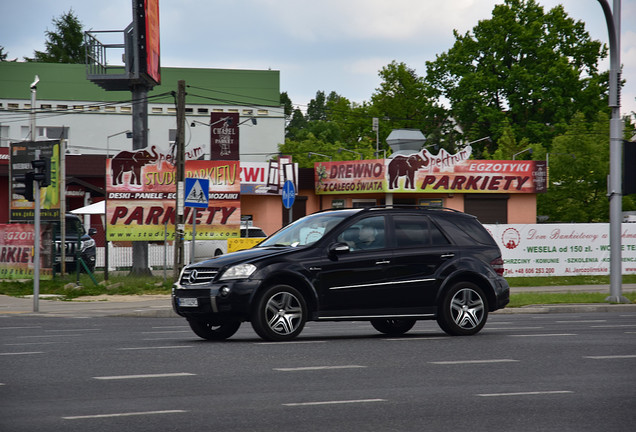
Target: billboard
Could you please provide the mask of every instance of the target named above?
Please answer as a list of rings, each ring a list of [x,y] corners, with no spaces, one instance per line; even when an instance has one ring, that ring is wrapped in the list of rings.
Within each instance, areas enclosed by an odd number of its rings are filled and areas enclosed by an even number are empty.
[[[176,211],[176,171],[169,154],[161,153],[154,145],[150,150],[124,151],[107,160],[106,187],[107,191],[106,214],[108,227],[107,239],[111,241],[153,241],[173,240]],[[209,179],[209,204],[206,208],[197,210],[196,238],[202,240],[221,239],[240,236],[240,169],[238,161],[187,160],[185,164],[185,178]],[[188,207],[184,212],[186,227],[185,239],[189,240],[192,236],[191,228],[194,212]]]
[[[49,186],[40,188],[40,196],[35,198],[40,200],[40,214],[41,220],[60,220],[60,178],[60,140],[57,141],[24,141],[11,144],[10,159],[10,183],[11,187],[10,202],[10,221],[30,221],[34,219],[35,203],[25,199],[20,195],[14,194],[13,190],[17,185],[14,180],[15,175],[21,175],[33,170],[31,162],[37,158],[35,153],[39,151],[40,158],[50,158],[51,182]]]
[[[471,148],[467,147],[455,154],[450,154],[442,149],[436,156],[424,149],[416,153],[395,155],[389,159],[342,161],[316,163],[314,172],[316,194],[368,193],[537,193],[546,192],[546,161],[514,161],[470,160]]]
[[[134,6],[133,11],[137,28],[140,73],[144,74],[157,84],[161,84],[160,55],[160,37],[159,0],[135,0],[133,3]]]
[[[0,279],[28,279],[33,278],[35,268],[33,251],[35,238],[34,224],[0,224]],[[50,226],[41,226],[40,263],[40,279],[52,279],[52,250],[51,243],[52,239]]]

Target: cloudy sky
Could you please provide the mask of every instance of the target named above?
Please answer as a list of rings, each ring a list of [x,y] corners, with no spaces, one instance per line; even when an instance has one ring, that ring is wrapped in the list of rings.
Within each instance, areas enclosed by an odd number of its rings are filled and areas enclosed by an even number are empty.
[[[279,70],[281,75],[281,91],[287,91],[293,103],[303,109],[319,90],[338,93],[355,102],[369,101],[380,82],[377,71],[394,60],[405,63],[421,76],[426,75],[425,62],[448,50],[454,43],[453,28],[464,34],[481,20],[490,18],[493,6],[503,0],[255,0],[160,0],[161,28],[161,61],[163,66]],[[0,43],[11,58],[33,56],[33,50],[44,50],[45,31],[54,29],[51,20],[72,8],[86,29],[101,30],[122,30],[132,21],[132,0],[21,0],[3,2],[1,8]],[[622,0],[622,34],[621,61],[624,66],[623,78],[628,80],[622,94],[622,114],[636,111],[636,0]],[[571,17],[584,21],[592,38],[608,43],[607,28],[601,7],[597,0],[537,0],[547,10],[560,2]],[[600,68],[607,69],[610,61],[604,61]]]

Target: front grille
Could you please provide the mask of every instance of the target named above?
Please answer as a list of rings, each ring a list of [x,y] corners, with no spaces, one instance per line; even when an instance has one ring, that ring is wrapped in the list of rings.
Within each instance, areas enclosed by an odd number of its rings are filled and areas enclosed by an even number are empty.
[[[68,256],[74,256],[77,244],[77,242],[68,242],[68,240],[65,244],[65,255]],[[60,256],[62,252],[61,249],[62,249],[61,245],[62,245],[61,241],[55,241],[55,251],[56,255]]]
[[[210,283],[215,277],[218,273],[218,269],[214,268],[188,268],[183,271],[180,282],[181,285],[202,285]]]

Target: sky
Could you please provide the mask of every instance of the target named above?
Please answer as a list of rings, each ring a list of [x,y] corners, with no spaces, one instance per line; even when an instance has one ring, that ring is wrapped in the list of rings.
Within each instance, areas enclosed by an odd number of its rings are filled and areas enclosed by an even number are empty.
[[[380,85],[379,70],[393,61],[403,62],[420,76],[426,76],[426,63],[451,48],[454,42],[453,29],[463,34],[471,30],[480,20],[491,18],[494,4],[501,4],[502,0],[264,0],[160,0],[161,66],[269,70],[280,70],[280,89],[287,92],[294,105],[304,110],[317,91],[335,92],[355,103],[370,101],[372,95]],[[0,46],[4,47],[9,59],[33,56],[34,50],[44,51],[45,31],[55,29],[51,20],[72,9],[87,30],[123,30],[132,20],[132,0],[4,0],[0,6]],[[621,61],[626,84],[622,91],[621,114],[636,112],[636,0],[622,0]],[[606,22],[598,0],[537,0],[546,11],[561,3],[570,17],[583,21],[592,38],[608,44],[608,32]],[[600,70],[607,70],[610,62],[607,58],[600,65]]]

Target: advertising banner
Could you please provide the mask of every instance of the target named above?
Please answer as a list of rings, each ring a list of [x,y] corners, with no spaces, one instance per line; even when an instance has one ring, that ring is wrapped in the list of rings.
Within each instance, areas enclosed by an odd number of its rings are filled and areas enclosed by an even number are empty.
[[[609,224],[520,224],[484,225],[497,242],[502,252],[506,277],[594,275],[608,275],[610,261]],[[623,274],[636,274],[636,223],[623,223],[622,228],[622,262]]]
[[[546,161],[497,161],[469,160],[472,150],[468,147],[455,154],[450,154],[442,149],[436,156],[424,149],[419,152],[405,155],[399,154],[389,159],[322,162],[315,164],[315,185],[317,194],[368,193],[388,192],[395,193],[538,193],[546,192]]]
[[[35,236],[34,226],[31,224],[0,224],[0,279],[29,279],[33,278],[35,268],[33,259],[34,255],[33,251]],[[40,272],[40,279],[52,279],[51,240],[51,228],[42,226],[41,231]]]
[[[176,169],[165,154],[157,152],[156,146],[148,150],[121,152],[111,159],[107,159],[107,194],[106,213],[108,224],[107,239],[113,241],[163,241],[167,234],[168,241],[174,239],[174,227],[176,212]],[[196,240],[224,239],[240,236],[240,170],[238,161],[224,161],[190,160],[185,162],[185,177],[205,179],[209,180],[209,206],[197,210]],[[190,240],[192,236],[192,218],[194,213],[191,208],[186,208],[184,213],[186,226],[185,240]]]
[[[33,170],[31,162],[36,159],[36,151],[39,151],[40,159],[46,158],[50,159],[50,176],[51,182],[49,186],[40,188],[40,200],[40,220],[60,220],[60,190],[59,186],[60,146],[60,141],[30,141],[11,144],[10,163],[10,182],[11,186],[10,207],[10,221],[30,221],[34,220],[35,203],[28,201],[19,195],[13,194],[14,183],[13,176],[24,174]]]

